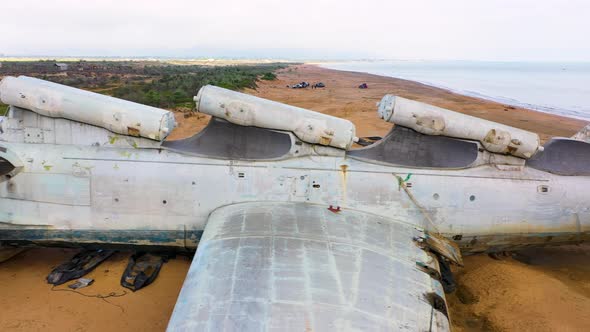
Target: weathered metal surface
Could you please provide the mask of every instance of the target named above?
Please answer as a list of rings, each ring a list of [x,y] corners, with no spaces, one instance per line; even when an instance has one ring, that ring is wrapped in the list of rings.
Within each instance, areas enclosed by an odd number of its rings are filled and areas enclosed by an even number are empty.
[[[28,143],[27,131],[34,129],[41,132],[36,141],[30,143],[88,146],[106,146],[116,148],[156,148],[160,146],[161,142],[139,137],[132,137],[125,135],[120,135],[100,127],[61,118],[52,118],[41,115],[29,110],[24,109],[13,106],[9,107],[8,117],[0,117],[0,132],[2,132],[2,140],[7,142]]]
[[[184,284],[167,331],[259,331],[270,330],[295,331],[429,331],[436,321],[439,331],[448,331],[448,319],[444,314],[433,320],[434,309],[428,298],[434,294],[444,297],[441,284],[417,266],[416,262],[429,261],[433,258],[413,243],[413,237],[422,234],[412,226],[374,215],[350,210],[334,213],[322,206],[303,203],[268,202],[230,205],[216,210],[212,214]]]
[[[105,245],[158,246],[194,249],[213,212],[224,206],[246,203],[248,208],[266,207],[274,217],[272,206],[315,206],[324,212],[311,214],[325,219],[302,223],[314,232],[296,230],[299,249],[318,244],[330,248],[347,239],[338,229],[321,230],[322,225],[350,225],[361,248],[382,248],[391,243],[377,237],[365,238],[368,233],[385,226],[368,222],[364,216],[389,222],[393,219],[400,234],[414,227],[426,228],[455,242],[464,253],[489,252],[555,244],[577,243],[590,240],[590,177],[586,171],[588,152],[586,143],[571,140],[560,155],[547,164],[540,161],[554,153],[552,148],[525,163],[524,159],[485,150],[476,142],[453,140],[469,151],[478,146],[476,159],[472,162],[472,152],[435,144],[441,151],[424,147],[430,155],[416,156],[429,139],[421,136],[414,151],[406,136],[399,144],[408,150],[384,149],[382,154],[359,157],[360,153],[303,141],[291,132],[225,124],[216,127],[214,135],[204,134],[175,145],[132,136],[114,134],[106,129],[66,119],[52,118],[12,106],[8,116],[0,118],[0,156],[15,168],[0,179],[0,242],[16,243]],[[377,260],[385,266],[418,246],[394,240],[405,247],[387,252]],[[428,276],[438,266],[419,257],[411,269]],[[232,239],[210,241],[210,254],[234,250],[250,252],[247,245],[221,249],[214,247]],[[429,328],[449,329],[443,311],[434,311]],[[568,173],[550,172],[538,165],[554,165],[554,160],[567,161]],[[351,310],[342,322],[353,316],[368,324],[381,319]],[[424,303],[439,303],[443,291],[433,286]],[[289,226],[289,218],[278,219],[263,213],[261,219],[278,226]],[[322,304],[313,323],[336,316]],[[324,276],[331,277],[336,269],[329,268],[325,274],[310,275],[310,282],[323,284]],[[373,305],[382,300],[378,295],[372,301],[358,304],[379,312]],[[255,239],[276,239],[287,235],[270,232]],[[259,299],[246,298],[254,302],[251,315],[266,314],[257,311]],[[367,277],[367,287],[380,287],[378,281]],[[291,288],[277,287],[272,292],[290,292]],[[203,254],[201,263],[218,257]],[[238,256],[234,262],[248,263],[247,257]],[[412,323],[406,328],[415,329],[426,322]],[[357,302],[339,302],[353,309]],[[294,266],[310,266],[293,259]],[[33,132],[41,134],[31,139],[25,135]],[[451,139],[437,136],[438,143]],[[241,150],[227,149],[235,143]],[[335,253],[325,249],[324,254],[329,257]],[[408,284],[408,292],[414,292],[413,284]],[[371,234],[388,235],[387,230]],[[355,222],[363,219],[362,228]],[[218,224],[231,225],[219,219]],[[262,243],[256,243],[261,248],[268,248]],[[400,271],[409,271],[404,264]]]
[[[300,108],[209,85],[200,89],[195,99],[197,111],[221,118],[238,125],[249,126],[293,132],[298,138],[308,143],[330,146],[342,149],[349,149],[355,139],[355,127],[350,121]]]
[[[27,144],[5,130],[2,139],[9,137],[11,141],[0,144],[8,151],[19,151],[13,159],[23,161],[20,174],[59,174],[85,178],[90,182],[91,200],[89,206],[77,206],[76,194],[65,195],[59,203],[26,200],[40,189],[35,185],[19,188],[20,196],[13,198],[0,198],[0,221],[16,224],[49,224],[59,228],[79,229],[88,227],[115,230],[185,228],[189,230],[203,230],[210,212],[220,206],[243,201],[300,201],[358,209],[388,217],[402,218],[418,225],[424,225],[424,215],[401,189],[393,173],[409,180],[413,196],[427,210],[442,233],[449,237],[461,235],[466,239],[473,235],[502,237],[521,234],[518,245],[537,242],[534,234],[558,233],[569,234],[580,233],[570,220],[576,212],[582,229],[590,224],[588,183],[590,178],[585,176],[564,177],[521,166],[504,168],[489,164],[460,170],[424,169],[372,163],[347,157],[334,148],[322,147],[324,156],[313,155],[310,151],[318,151],[316,146],[309,150],[307,143],[293,144],[292,151],[307,151],[298,158],[285,157],[278,160],[226,160],[169,151],[158,145],[159,149],[135,147],[125,139],[141,140],[137,138],[121,137],[110,144],[106,129],[77,124],[91,133],[98,129],[107,141],[98,145],[73,145],[76,140],[84,141],[85,132],[81,131],[62,144]],[[192,239],[184,245],[194,247],[197,239]],[[16,116],[34,113],[24,111],[12,114]],[[470,244],[459,240],[463,249]]]
[[[572,139],[561,139],[557,138],[550,141],[545,145],[545,149],[527,161],[526,165],[537,169],[561,175],[572,176],[590,176],[590,143]]]
[[[233,124],[220,119],[213,118],[205,129],[192,137],[181,140],[163,142],[162,146],[171,150],[186,153],[228,159],[273,159],[282,157],[290,152],[292,145],[291,137],[287,134],[283,132],[272,131],[254,127],[246,127]]]
[[[53,229],[49,227],[45,228],[36,227],[33,225],[23,225],[17,228],[12,225],[6,224],[0,224],[0,243],[12,244],[13,243],[35,243],[41,245],[83,245],[87,244],[102,245],[124,245],[164,247],[183,247],[188,239],[193,238],[199,240],[203,234],[202,230],[186,232],[183,230],[116,230],[78,229],[74,230],[68,229]]]
[[[60,204],[64,204],[72,206],[90,206],[90,179],[87,177],[82,177],[66,174],[62,174],[28,173],[28,172],[0,183],[0,197],[10,199],[24,200],[34,202],[40,202]],[[43,167],[49,172],[52,166],[48,164]]]
[[[365,148],[349,151],[348,155],[352,157],[378,161],[395,165],[426,168],[465,168],[473,164],[478,157],[478,146],[476,143],[440,136],[432,136],[421,134],[411,129],[399,126],[395,126],[385,138],[377,143]]]
[[[140,136],[155,140],[162,140],[171,132],[175,125],[174,115],[168,111],[70,87],[46,81],[24,76],[14,77],[9,76],[2,79],[0,83],[0,99],[3,103],[31,110],[37,113],[48,117],[68,119],[101,127],[120,134],[134,136]]]
[[[480,235],[468,234],[464,235],[460,241],[458,241],[463,253],[467,254],[490,253],[506,251],[513,251],[528,248],[533,248],[571,244],[577,244],[590,241],[590,230],[586,223],[585,230],[579,231],[564,231],[529,233],[522,234],[516,233],[508,234]]]
[[[540,145],[540,139],[537,134],[516,128],[481,119],[423,103],[392,95],[385,95],[379,105],[379,115],[385,120],[417,131],[429,135],[440,135],[479,141],[489,152],[508,154],[523,158],[529,158],[536,153]]]
[[[25,143],[43,143],[44,139],[43,131],[39,128],[31,127],[25,127],[24,129]]]

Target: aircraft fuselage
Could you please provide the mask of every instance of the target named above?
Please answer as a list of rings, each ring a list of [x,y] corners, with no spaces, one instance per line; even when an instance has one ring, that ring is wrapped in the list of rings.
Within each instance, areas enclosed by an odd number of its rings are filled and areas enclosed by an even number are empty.
[[[590,176],[560,176],[523,166],[505,166],[483,165],[467,169],[445,170],[385,166],[348,157],[343,153],[337,156],[306,156],[274,161],[225,160],[187,155],[159,148],[119,148],[88,146],[9,143],[3,145],[19,154],[27,170],[0,184],[0,237],[6,242],[32,242],[40,244],[110,244],[172,247],[182,249],[194,249],[212,211],[228,204],[252,201],[306,202],[331,207],[337,214],[339,209],[355,209],[394,219],[410,220],[418,226],[439,232],[457,242],[464,252],[477,252],[506,250],[535,245],[577,243],[590,239],[590,191]],[[401,185],[400,178],[412,193],[411,198]]]

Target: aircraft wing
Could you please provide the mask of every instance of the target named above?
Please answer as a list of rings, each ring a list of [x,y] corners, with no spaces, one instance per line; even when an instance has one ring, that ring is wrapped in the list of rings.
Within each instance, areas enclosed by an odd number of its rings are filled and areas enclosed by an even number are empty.
[[[331,211],[325,206],[304,203],[266,202],[232,204],[212,212],[168,325],[168,331],[389,331],[450,331],[443,289],[438,279],[440,275],[438,262],[433,254],[426,251],[415,240],[425,236],[423,232],[405,223],[354,210]]]

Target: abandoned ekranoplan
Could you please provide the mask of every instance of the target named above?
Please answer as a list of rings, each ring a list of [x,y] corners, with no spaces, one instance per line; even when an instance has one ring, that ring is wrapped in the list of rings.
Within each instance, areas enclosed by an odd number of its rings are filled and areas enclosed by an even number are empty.
[[[199,246],[168,327],[171,332],[200,329],[257,331],[270,329],[317,330],[450,330],[443,288],[451,291],[453,284],[448,264],[462,264],[461,254],[510,250],[524,247],[582,242],[590,239],[590,144],[584,131],[574,138],[556,138],[541,146],[537,134],[390,95],[384,97],[377,112],[384,120],[397,124],[386,137],[364,148],[352,149],[357,139],[354,125],[346,120],[211,86],[203,87],[195,98],[198,111],[214,116],[204,131],[184,140],[165,141],[174,126],[174,116],[167,111],[27,77],[5,77],[0,84],[0,101],[11,106],[6,117],[0,118],[0,240],[3,245],[37,244],[42,245],[76,244],[104,248],[118,246],[193,249]]]

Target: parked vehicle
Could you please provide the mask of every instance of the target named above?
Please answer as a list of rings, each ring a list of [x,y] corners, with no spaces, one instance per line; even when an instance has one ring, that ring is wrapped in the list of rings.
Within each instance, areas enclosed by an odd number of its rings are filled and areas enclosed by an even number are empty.
[[[307,82],[303,82],[305,81],[298,83],[292,86],[292,88],[306,88],[310,86],[311,85]]]

